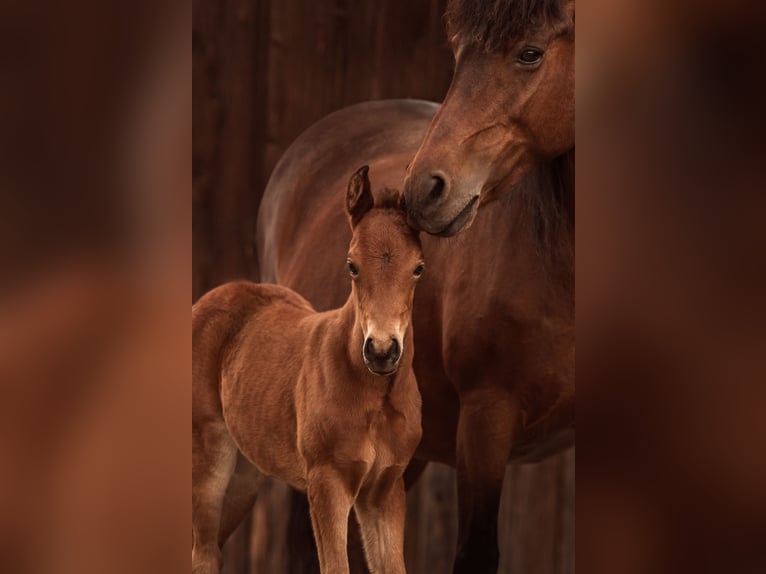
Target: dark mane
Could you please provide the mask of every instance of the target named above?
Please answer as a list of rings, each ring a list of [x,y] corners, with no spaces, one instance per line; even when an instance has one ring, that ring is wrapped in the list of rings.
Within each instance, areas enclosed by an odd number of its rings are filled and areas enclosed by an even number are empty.
[[[574,267],[574,198],[565,186],[565,181],[569,178],[564,172],[571,167],[566,164],[574,160],[564,155],[550,162],[543,163],[513,187],[506,196],[510,202],[519,201],[521,215],[537,251],[538,256],[548,272],[562,273],[568,279],[573,279]]]
[[[508,48],[512,41],[520,37],[525,31],[536,29],[548,22],[564,19],[564,15],[560,0],[449,0],[445,16],[449,37],[457,36],[460,40],[479,47],[488,52],[500,51]]]

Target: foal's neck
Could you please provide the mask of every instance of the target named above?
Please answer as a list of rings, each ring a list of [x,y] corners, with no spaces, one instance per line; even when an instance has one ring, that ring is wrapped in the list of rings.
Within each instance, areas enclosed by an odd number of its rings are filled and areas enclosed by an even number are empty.
[[[396,383],[410,366],[409,362],[403,364],[397,372],[389,376],[381,376],[372,374],[367,367],[363,359],[362,352],[364,336],[360,329],[354,297],[350,294],[344,305],[337,310],[338,332],[338,343],[343,349],[342,355],[350,367],[356,382],[361,383],[356,387],[357,392],[379,396],[384,396],[389,394]],[[406,357],[401,360],[405,361]]]
[[[343,348],[349,365],[351,365],[354,371],[360,373],[365,372],[369,373],[364,363],[362,355],[363,335],[360,330],[356,307],[353,294],[350,294],[343,306],[337,310],[338,328],[339,337],[338,342]]]

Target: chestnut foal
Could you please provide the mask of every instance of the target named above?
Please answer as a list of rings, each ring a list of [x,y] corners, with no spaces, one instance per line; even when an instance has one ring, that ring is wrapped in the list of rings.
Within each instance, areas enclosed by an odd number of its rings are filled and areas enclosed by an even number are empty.
[[[403,473],[421,438],[421,398],[412,369],[413,345],[411,314],[416,282],[424,270],[419,235],[408,227],[398,191],[384,190],[372,197],[366,166],[354,173],[347,187],[346,210],[353,234],[346,263],[352,279],[350,296],[342,308],[318,314],[305,299],[284,286],[231,282],[206,293],[192,308],[193,348],[193,516],[192,573],[219,572],[222,544],[252,504],[260,478],[272,475],[307,493],[322,573],[348,573],[347,520],[352,505],[360,523],[367,560],[372,572],[405,572],[403,553],[405,502]]]

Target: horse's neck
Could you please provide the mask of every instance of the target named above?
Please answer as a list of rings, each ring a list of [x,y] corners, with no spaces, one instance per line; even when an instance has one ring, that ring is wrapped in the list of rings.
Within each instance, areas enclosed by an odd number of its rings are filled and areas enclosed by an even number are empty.
[[[509,276],[526,276],[530,280],[522,282],[536,293],[535,297],[561,296],[573,290],[574,234],[574,149],[566,154],[539,166],[521,182],[506,192],[506,196],[486,206],[486,212],[478,215],[473,228],[466,231],[463,250],[472,260],[476,253],[484,253],[483,261],[492,261],[496,281],[506,281]],[[461,258],[452,258],[456,266],[466,264]],[[532,294],[524,292],[520,297],[528,297]]]
[[[565,206],[574,220],[575,200],[575,147],[558,159],[562,163],[560,167]]]

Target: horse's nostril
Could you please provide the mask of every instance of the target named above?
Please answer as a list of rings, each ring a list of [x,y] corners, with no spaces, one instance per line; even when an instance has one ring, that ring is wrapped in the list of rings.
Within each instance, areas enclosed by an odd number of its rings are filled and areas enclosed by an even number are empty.
[[[432,199],[438,199],[443,195],[445,187],[445,181],[441,176],[435,175],[431,177],[432,186],[428,196]]]

